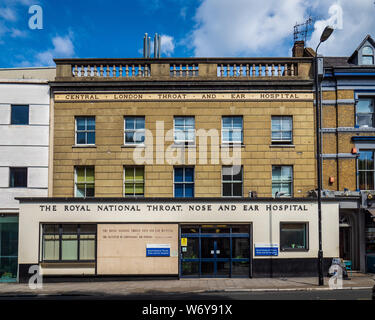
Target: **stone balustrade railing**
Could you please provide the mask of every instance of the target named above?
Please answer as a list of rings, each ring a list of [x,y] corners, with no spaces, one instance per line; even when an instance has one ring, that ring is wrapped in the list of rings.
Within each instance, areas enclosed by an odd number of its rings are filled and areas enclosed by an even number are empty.
[[[174,79],[177,81],[186,80],[217,80],[252,79],[257,80],[264,79],[268,80],[299,79],[312,79],[312,58],[307,58],[302,58],[187,58],[135,59],[56,59],[57,71],[56,81],[102,81],[111,80],[128,81],[145,80],[146,78],[151,80]]]
[[[298,76],[298,63],[283,63],[285,64],[266,63],[252,64],[248,63],[244,64],[220,64],[218,67],[218,77],[249,77],[253,78],[258,77],[275,77]]]

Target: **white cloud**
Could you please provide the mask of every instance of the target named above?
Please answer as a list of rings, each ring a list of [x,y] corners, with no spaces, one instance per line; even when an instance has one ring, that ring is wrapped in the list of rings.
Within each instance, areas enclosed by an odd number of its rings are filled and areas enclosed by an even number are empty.
[[[326,25],[337,24],[337,12],[333,9],[339,5],[342,9],[342,29],[335,29],[331,36],[319,49],[319,54],[335,56],[350,56],[368,33],[374,37],[375,37],[375,4],[373,0],[354,0],[328,1],[319,0],[318,5],[322,4],[329,5],[329,8],[324,12],[323,19],[318,20],[314,26],[315,29],[307,45],[315,49],[319,41],[322,32]],[[329,14],[328,9],[332,9]]]
[[[46,65],[50,66],[54,65],[53,58],[69,58],[73,56],[75,52],[74,47],[72,40],[72,35],[71,33],[63,37],[57,36],[52,39],[53,48],[47,50],[36,55],[36,59],[35,64]]]
[[[10,36],[13,38],[23,38],[27,36],[27,31],[23,31],[15,28],[13,28],[12,27]]]
[[[175,48],[174,39],[172,36],[165,35],[161,35],[161,40],[160,38],[161,46],[161,54],[164,54],[168,56],[168,57],[172,55],[174,51]]]
[[[350,55],[366,35],[370,33],[375,37],[375,5],[373,0],[261,0],[203,0],[195,13],[196,26],[185,43],[190,43],[196,56],[288,56],[293,43],[293,26],[306,20],[309,14],[320,17],[315,24],[315,30],[307,44],[315,49],[322,30],[328,24],[334,22],[333,6],[339,4],[343,10],[343,30],[336,30],[329,40],[321,46],[319,52],[328,55]]]
[[[296,22],[304,20],[306,0],[265,0],[261,1],[257,0],[203,0],[202,4],[197,10],[195,17],[197,25],[196,29],[192,32],[192,42],[196,56],[230,56],[254,54],[262,55],[265,50],[272,51],[276,54],[282,44],[288,37],[292,37],[293,26]]]

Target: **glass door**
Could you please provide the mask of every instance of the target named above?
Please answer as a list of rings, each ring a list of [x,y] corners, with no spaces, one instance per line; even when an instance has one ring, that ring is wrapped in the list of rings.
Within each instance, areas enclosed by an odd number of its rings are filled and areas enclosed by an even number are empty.
[[[230,257],[231,253],[230,246],[230,238],[228,237],[213,238],[209,237],[208,238],[202,237],[201,240],[201,250],[202,254],[201,271],[201,276],[216,277],[222,276],[227,277],[231,276],[230,275]]]
[[[18,257],[18,216],[5,216],[0,218],[0,282],[13,282],[17,281]]]

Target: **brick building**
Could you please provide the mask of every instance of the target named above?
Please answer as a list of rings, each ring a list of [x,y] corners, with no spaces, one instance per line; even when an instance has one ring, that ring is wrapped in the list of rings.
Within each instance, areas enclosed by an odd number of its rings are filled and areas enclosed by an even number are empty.
[[[322,80],[322,113],[322,161],[323,165],[322,178],[324,193],[324,197],[346,197],[345,202],[340,202],[340,257],[346,260],[352,261],[353,268],[362,271],[375,271],[375,262],[372,255],[375,254],[375,226],[370,201],[367,200],[369,194],[374,194],[374,160],[375,138],[374,119],[375,97],[375,67],[374,63],[375,43],[369,34],[359,45],[350,57],[324,57],[324,76]]]
[[[264,58],[122,59],[84,59],[56,60],[57,74],[55,81],[51,82],[52,92],[51,120],[53,126],[50,149],[53,156],[50,163],[49,198],[21,198],[19,267],[21,276],[26,279],[30,265],[39,264],[45,276],[140,276],[155,275],[180,277],[193,276],[236,277],[317,274],[318,224],[316,200],[307,197],[316,184],[316,173],[312,57],[294,57],[290,58]],[[326,199],[323,205],[325,265],[326,270],[333,257],[338,257],[338,206],[336,200]]]

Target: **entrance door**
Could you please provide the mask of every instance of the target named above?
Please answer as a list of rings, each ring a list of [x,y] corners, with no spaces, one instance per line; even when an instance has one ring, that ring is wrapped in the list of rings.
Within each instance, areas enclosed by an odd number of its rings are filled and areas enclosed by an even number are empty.
[[[202,225],[182,225],[181,230],[181,277],[250,277],[250,230],[249,225]]]
[[[201,275],[209,277],[230,277],[230,259],[231,255],[230,244],[230,237],[227,238],[202,238],[201,241],[202,254],[201,259]]]
[[[345,260],[352,260],[351,249],[351,227],[340,227],[340,258],[344,259]]]

